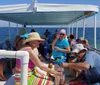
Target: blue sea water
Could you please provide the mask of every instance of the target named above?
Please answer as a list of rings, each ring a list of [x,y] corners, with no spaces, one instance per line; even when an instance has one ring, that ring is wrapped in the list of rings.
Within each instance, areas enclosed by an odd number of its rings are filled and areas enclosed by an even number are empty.
[[[17,34],[21,28],[19,27],[20,28],[16,27],[7,28],[9,27],[3,27],[5,28],[0,28],[0,43],[4,43],[5,40],[10,38],[10,42],[11,40],[12,44]],[[94,32],[94,29],[92,28],[86,28],[86,31],[85,38],[88,39],[90,45],[93,46],[94,46],[94,42],[93,44],[94,40],[94,34],[93,36]],[[34,31],[36,31],[41,35],[43,35],[46,29],[47,29],[53,34],[54,34],[56,29],[57,29],[59,32],[60,28],[33,28],[36,30]],[[97,38],[97,48],[100,49],[100,28],[97,28],[97,36],[96,34]],[[81,37],[82,37],[82,33],[83,29],[81,28],[79,28],[78,33],[78,38]],[[31,30],[32,29],[34,29],[30,27],[27,27],[26,30],[28,34]],[[76,29],[74,29],[73,31],[74,35],[76,33]],[[66,30],[67,32],[67,28],[65,28]]]

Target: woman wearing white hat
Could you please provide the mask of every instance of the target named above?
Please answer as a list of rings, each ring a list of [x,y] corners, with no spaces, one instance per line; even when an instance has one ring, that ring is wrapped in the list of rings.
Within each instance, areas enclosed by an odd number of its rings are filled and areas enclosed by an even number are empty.
[[[55,70],[59,70],[60,69],[62,71],[64,69],[60,68],[60,66],[61,64],[65,62],[66,62],[67,56],[66,54],[70,52],[70,48],[69,43],[67,38],[66,40],[66,30],[65,29],[61,29],[54,40],[53,39],[52,46],[52,55],[55,61]],[[61,77],[61,82],[63,85],[64,81],[64,75],[60,76],[62,77],[56,76],[55,81],[56,81],[56,85],[59,85],[60,81],[59,83]]]

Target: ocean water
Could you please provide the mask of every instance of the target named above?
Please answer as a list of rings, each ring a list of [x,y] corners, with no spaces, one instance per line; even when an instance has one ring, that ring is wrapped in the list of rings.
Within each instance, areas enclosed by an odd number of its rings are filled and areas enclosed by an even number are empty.
[[[19,27],[13,27],[7,28],[9,27],[3,27],[5,28],[0,28],[0,43],[5,43],[3,42],[7,39],[11,39],[10,40],[12,43],[13,45],[13,41],[14,41],[16,36],[21,28]],[[94,29],[92,28],[86,28],[86,32],[85,37],[89,42],[90,45],[94,47],[94,34],[93,36],[94,32]],[[56,29],[59,31],[61,28],[35,28],[34,27],[35,31],[36,31],[42,36],[44,33],[46,29],[47,29],[53,34],[54,34]],[[97,28],[97,48],[100,49],[100,28]],[[81,28],[79,28],[78,33],[78,38],[81,37],[82,37],[82,33],[83,29]],[[30,27],[27,27],[26,29],[27,33],[30,33],[31,29],[34,29]],[[74,28],[73,32],[75,35],[76,31],[75,33],[76,29]],[[66,29],[67,32],[67,28],[63,28]]]

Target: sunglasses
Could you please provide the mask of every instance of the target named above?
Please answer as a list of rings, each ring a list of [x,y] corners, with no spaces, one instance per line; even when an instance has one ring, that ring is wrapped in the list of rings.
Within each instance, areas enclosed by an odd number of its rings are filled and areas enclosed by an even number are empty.
[[[37,42],[41,43],[39,42],[42,42],[38,40]]]
[[[74,53],[75,56],[77,56],[84,52],[84,50],[83,50],[78,53]]]
[[[74,56],[74,57],[79,55],[79,53],[73,53],[72,56]]]
[[[66,34],[61,33],[59,34],[64,36]]]

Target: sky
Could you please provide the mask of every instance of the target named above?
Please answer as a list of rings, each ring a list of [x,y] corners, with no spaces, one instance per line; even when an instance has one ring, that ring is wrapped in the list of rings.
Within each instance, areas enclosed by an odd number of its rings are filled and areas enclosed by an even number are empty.
[[[63,4],[86,4],[95,5],[99,6],[99,10],[100,8],[100,0],[37,0],[38,3],[50,3]],[[6,5],[17,4],[21,4],[28,3],[28,4],[33,2],[35,0],[0,0],[0,5]],[[86,20],[86,24],[88,27],[92,27],[94,23],[93,19],[95,18],[93,16],[87,19]],[[100,27],[100,11],[97,15],[97,27]],[[4,26],[8,25],[8,22],[4,22],[6,23],[6,25],[2,23],[5,23],[2,21],[0,21],[0,25],[3,26],[4,25]],[[83,21],[80,21],[79,25],[83,24],[81,22]]]

